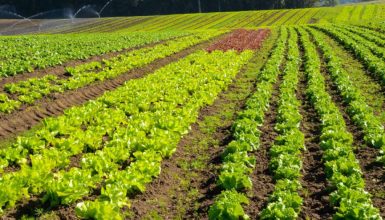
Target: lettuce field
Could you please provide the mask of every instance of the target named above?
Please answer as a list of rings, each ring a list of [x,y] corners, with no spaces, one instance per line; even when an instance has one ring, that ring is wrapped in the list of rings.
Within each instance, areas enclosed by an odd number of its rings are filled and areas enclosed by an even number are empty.
[[[58,26],[35,31],[21,25],[0,37],[0,214],[3,219],[191,219],[229,220],[254,219],[361,219],[379,220],[385,217],[385,5],[378,3],[318,8],[114,18],[85,19],[75,24],[62,23]],[[2,20],[0,26],[14,21]]]

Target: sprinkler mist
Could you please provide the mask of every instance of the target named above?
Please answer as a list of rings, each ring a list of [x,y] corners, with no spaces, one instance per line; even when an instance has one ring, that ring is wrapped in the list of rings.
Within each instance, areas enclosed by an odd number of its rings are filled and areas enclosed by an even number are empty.
[[[98,12],[95,10],[94,10],[92,5],[86,5],[82,7],[74,14],[74,16],[72,17],[76,18],[80,12],[85,11],[92,12],[90,13],[94,14],[100,18],[100,16],[99,12]]]
[[[16,22],[10,26],[5,30],[3,32],[14,29],[16,26],[22,23],[27,21],[31,23],[32,25],[33,26],[38,27],[39,31],[40,31],[43,25],[43,24],[40,23],[38,24],[33,23],[31,19],[44,18],[44,16],[49,15],[54,15],[54,16],[58,14],[58,12],[61,12],[68,9],[54,9],[56,10],[52,10],[38,13],[28,17],[23,17],[23,19]]]
[[[0,15],[6,15],[0,17],[5,17],[18,19],[19,20],[15,22],[9,26],[3,29],[0,33],[1,36],[4,32],[5,32],[12,29],[13,27],[22,22],[29,22],[32,26],[36,26],[37,25],[33,23],[31,19],[23,16],[14,12],[10,11],[2,10],[6,7],[1,7],[0,10]]]
[[[4,28],[0,31],[0,35],[5,34],[12,34],[19,33],[36,32],[37,28],[39,33],[44,29],[56,28],[64,25],[68,25],[72,26],[72,24],[77,23],[75,19],[82,18],[101,18],[101,15],[105,10],[114,0],[108,0],[100,9],[99,11],[95,10],[96,6],[88,4],[81,7],[74,13],[73,13],[72,9],[57,9],[38,13],[28,17],[25,17],[15,12],[16,11],[14,7],[9,5],[0,5],[0,18],[17,19],[15,22]],[[29,22],[30,25],[20,25]],[[31,29],[35,29],[34,31]]]
[[[114,0],[109,0],[101,9],[99,12],[99,15],[101,15],[101,14],[108,5],[109,7],[110,3]]]
[[[18,19],[28,20],[29,19],[16,13],[15,12],[3,10],[4,9],[0,8],[0,15],[3,14],[4,14],[8,15],[12,17],[16,17]]]

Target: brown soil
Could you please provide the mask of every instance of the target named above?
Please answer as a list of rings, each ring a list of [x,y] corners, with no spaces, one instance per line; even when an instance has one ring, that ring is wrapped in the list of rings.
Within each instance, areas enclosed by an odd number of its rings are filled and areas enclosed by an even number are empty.
[[[23,216],[38,216],[43,220],[47,219],[48,220],[54,220],[58,219],[65,220],[78,220],[75,212],[75,208],[76,204],[69,206],[60,205],[51,210],[49,203],[43,204],[41,200],[42,195],[38,196],[33,196],[27,201],[21,204],[18,204],[17,209],[12,210],[5,215],[0,218],[3,220],[9,220],[22,219]],[[41,213],[37,213],[40,209]]]
[[[44,118],[54,116],[61,115],[65,109],[83,104],[87,101],[99,97],[105,92],[113,90],[122,85],[128,80],[140,78],[168,64],[176,61],[199,49],[207,47],[211,41],[208,41],[189,48],[165,58],[157,60],[146,66],[132,70],[125,74],[121,75],[116,78],[93,84],[74,91],[69,91],[62,94],[57,94],[52,97],[46,97],[39,101],[33,106],[25,108],[11,114],[0,117],[0,140],[10,139],[16,135],[31,128],[41,122]]]
[[[274,182],[272,174],[269,169],[269,161],[270,159],[268,155],[269,150],[274,143],[275,139],[278,135],[278,134],[274,129],[276,122],[278,104],[279,96],[279,87],[282,81],[282,76],[280,75],[277,82],[274,86],[272,97],[270,101],[270,108],[265,114],[264,124],[260,129],[261,133],[260,142],[261,144],[259,149],[251,154],[257,160],[255,168],[253,173],[251,177],[253,185],[252,189],[248,196],[250,200],[250,204],[245,208],[245,212],[249,215],[251,219],[256,219],[259,214],[267,205],[269,196],[270,196],[274,189]]]
[[[13,209],[1,217],[2,220],[8,220],[21,219],[21,217],[25,214],[33,214],[34,211],[38,208],[42,206],[41,200],[40,200],[38,196],[33,196],[28,200],[30,201],[18,205],[18,209]]]
[[[319,145],[320,141],[321,126],[318,115],[306,96],[306,80],[302,70],[301,72],[300,83],[297,92],[297,98],[302,101],[300,112],[303,118],[300,129],[305,134],[305,145],[307,150],[303,154],[302,160],[303,164],[303,168],[302,172],[303,176],[301,182],[303,189],[301,196],[303,199],[303,204],[300,216],[301,219],[331,219],[333,213],[333,209],[330,205],[328,195],[331,193],[327,191],[328,185],[322,161],[322,151]]]
[[[13,165],[8,166],[3,169],[3,173],[14,172],[16,172],[20,170],[20,166],[19,165],[15,165],[11,164]]]
[[[253,172],[251,176],[252,184],[253,182],[252,190],[248,192],[248,196],[251,203],[245,207],[245,212],[249,215],[251,219],[257,219],[261,211],[267,206],[269,197],[274,189],[274,181],[273,176],[269,169],[269,161],[270,159],[268,153],[275,140],[278,135],[274,128],[276,122],[278,105],[279,97],[279,88],[282,82],[282,76],[283,75],[279,74],[277,81],[273,86],[273,91],[272,96],[270,100],[270,108],[266,111],[264,119],[264,123],[260,129],[261,133],[260,140],[260,148],[252,153],[251,155],[255,157],[257,161]],[[280,72],[282,73],[286,65],[286,54],[280,66]],[[288,48],[285,49],[285,55],[287,52]]]
[[[385,176],[384,165],[373,162],[378,154],[378,149],[370,148],[365,146],[361,146],[355,151],[356,157],[360,162],[361,168],[363,172],[363,177],[364,175],[366,185],[365,189],[371,193],[373,205],[378,208],[379,208],[382,218],[385,218]]]
[[[360,129],[351,121],[349,116],[347,113],[347,107],[342,98],[339,94],[338,90],[336,86],[332,81],[328,72],[325,66],[323,66],[322,72],[325,78],[326,85],[328,93],[330,94],[332,98],[334,103],[338,106],[347,126],[347,130],[353,135],[354,140],[355,154],[357,159],[359,160],[364,179],[366,184],[365,189],[373,196],[372,201],[374,206],[380,209],[381,216],[385,218],[385,169],[383,165],[376,163],[376,158],[380,150],[371,148],[367,145],[363,139],[364,135],[361,129]]]
[[[58,207],[57,211],[55,211],[55,216],[57,216],[62,220],[75,220],[79,219],[76,214],[75,209],[76,208],[75,205],[70,205],[72,206],[62,206]]]

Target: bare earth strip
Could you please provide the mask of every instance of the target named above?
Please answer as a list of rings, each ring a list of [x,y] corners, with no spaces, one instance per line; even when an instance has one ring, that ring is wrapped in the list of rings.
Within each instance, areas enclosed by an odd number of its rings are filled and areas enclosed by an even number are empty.
[[[319,145],[320,141],[321,125],[315,110],[312,106],[306,95],[306,80],[303,72],[301,70],[299,86],[297,92],[297,97],[302,103],[300,110],[302,117],[301,130],[305,136],[305,144],[306,150],[303,154],[303,172],[302,182],[303,190],[301,195],[304,201],[300,217],[303,219],[331,219],[333,213],[333,209],[330,205],[328,197],[329,193],[327,189],[328,185],[325,173],[324,172],[324,166],[322,162],[322,151]]]
[[[266,206],[268,201],[269,195],[273,192],[274,188],[274,182],[272,174],[269,169],[269,161],[270,159],[268,154],[269,150],[274,143],[274,141],[278,134],[274,129],[274,126],[276,122],[278,104],[279,94],[279,87],[282,80],[282,76],[280,75],[278,80],[274,87],[272,97],[270,103],[270,109],[266,112],[263,126],[260,129],[261,133],[261,137],[260,139],[261,143],[260,147],[257,151],[253,152],[252,156],[256,158],[256,164],[253,173],[251,177],[253,185],[250,195],[250,204],[245,208],[245,212],[253,219],[258,219],[259,214]]]

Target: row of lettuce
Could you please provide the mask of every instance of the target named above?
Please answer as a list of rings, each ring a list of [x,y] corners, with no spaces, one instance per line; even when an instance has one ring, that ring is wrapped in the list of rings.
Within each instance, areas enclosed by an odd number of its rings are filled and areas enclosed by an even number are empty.
[[[336,84],[341,96],[343,97],[343,101],[348,105],[348,113],[354,124],[362,130],[364,134],[364,141],[370,146],[380,149],[380,154],[378,157],[378,161],[385,165],[385,137],[384,128],[377,116],[374,115],[373,110],[365,101],[365,97],[360,93],[359,89],[355,88],[349,78],[348,74],[342,67],[341,61],[335,55],[332,48],[326,44],[322,42],[322,37],[318,31],[321,31],[333,38],[347,49],[353,53],[355,57],[361,61],[367,69],[368,73],[379,80],[382,85],[385,86],[385,60],[383,56],[374,52],[373,49],[374,39],[380,40],[378,32],[358,27],[353,27],[347,28],[350,32],[343,32],[342,28],[338,28],[333,26],[314,26],[314,30],[311,31],[317,44],[323,52],[327,63],[327,67],[333,81]],[[362,29],[368,33],[366,34],[362,33]]]
[[[241,68],[254,54],[250,51],[239,53],[233,51],[223,52],[217,51],[210,53],[198,51],[181,60],[168,65],[141,79],[128,81],[125,85],[111,92],[106,93],[95,101],[90,101],[83,106],[68,109],[63,116],[45,119],[43,127],[26,137],[19,137],[15,143],[5,149],[9,150],[14,149],[16,157],[6,155],[1,158],[6,159],[10,167],[20,167],[15,170],[4,167],[5,171],[0,178],[0,204],[2,212],[23,200],[27,202],[32,195],[41,195],[42,202],[47,203],[53,207],[61,204],[68,205],[79,201],[76,210],[78,217],[102,219],[121,219],[120,209],[129,205],[128,195],[144,191],[147,184],[160,173],[161,161],[174,153],[180,138],[188,132],[191,124],[197,120],[199,110],[204,106],[212,103],[218,94],[227,88]]]
[[[301,37],[301,44],[304,50],[305,73],[308,85],[306,92],[309,98],[320,118],[321,124],[320,146],[323,151],[323,160],[325,168],[325,173],[330,184],[331,192],[329,200],[336,209],[335,218],[340,219],[381,219],[378,208],[373,207],[370,194],[365,191],[365,182],[362,176],[362,171],[353,151],[353,139],[352,134],[348,132],[344,119],[339,109],[333,102],[331,97],[326,90],[325,80],[321,73],[321,64],[317,49],[310,39],[309,33],[302,29],[300,31]]]
[[[325,60],[327,69],[333,82],[336,86],[339,93],[347,107],[347,112],[354,124],[361,129],[364,135],[364,140],[368,145],[385,150],[385,135],[384,128],[378,117],[374,115],[374,111],[367,103],[364,96],[361,94],[360,90],[355,87],[349,77],[349,75],[343,67],[340,59],[334,52],[332,47],[324,42],[322,34],[314,29],[308,29],[312,36],[316,44],[321,51]],[[381,154],[378,158],[378,161],[385,164],[385,155]]]
[[[217,33],[207,34],[204,36],[191,36],[183,38],[179,40],[169,42],[169,43],[158,45],[153,48],[147,48],[136,51],[130,52],[126,55],[122,55],[105,62],[109,62],[109,64],[105,65],[104,69],[97,73],[88,72],[100,67],[100,63],[95,62],[82,65],[72,68],[69,72],[75,77],[67,79],[69,81],[73,81],[78,84],[76,87],[85,85],[81,85],[76,82],[74,78],[80,78],[88,80],[86,83],[91,83],[96,76],[104,75],[109,78],[114,77],[127,71],[136,66],[142,66],[158,58],[161,58],[172,54],[185,48],[210,38],[217,35],[220,32]],[[0,173],[10,165],[23,161],[30,153],[38,153],[40,148],[34,150],[32,146],[39,140],[39,136],[34,138],[19,138],[18,142],[7,148],[0,149]],[[36,80],[42,80],[51,79],[52,76],[47,76]],[[22,89],[19,87],[7,87],[5,88],[17,90]],[[32,93],[38,91],[30,91],[31,88],[22,88]],[[28,81],[18,83],[28,85],[29,79]],[[55,86],[47,86],[52,89]],[[144,61],[140,61],[142,57]],[[99,80],[103,80],[100,77]]]
[[[83,64],[73,67],[66,67],[67,77],[61,77],[51,74],[38,78],[31,78],[27,80],[14,83],[4,84],[4,93],[0,93],[0,112],[5,113],[10,113],[18,109],[23,105],[33,104],[35,101],[54,93],[62,93],[66,91],[77,89],[91,84],[95,82],[99,82],[114,78],[131,70],[137,68],[142,67],[158,59],[164,58],[178,52],[216,36],[222,32],[209,32],[204,34],[200,33],[167,41],[164,43],[141,49],[129,51],[115,57],[97,62],[92,62]]]
[[[275,187],[265,207],[259,214],[260,219],[297,219],[300,214],[303,201],[301,197],[302,159],[302,153],[305,149],[304,136],[300,129],[302,117],[299,111],[300,103],[296,96],[299,68],[302,62],[298,46],[298,42],[304,51],[303,58],[304,72],[307,83],[306,95],[317,113],[321,122],[320,146],[323,154],[322,160],[325,166],[324,170],[329,183],[330,196],[329,201],[335,210],[334,219],[382,219],[379,210],[372,205],[371,196],[365,189],[365,183],[359,163],[354,154],[353,137],[348,131],[343,117],[339,110],[326,90],[325,80],[321,73],[321,58],[325,59],[327,71],[331,76],[332,82],[337,85],[338,90],[344,101],[348,106],[347,111],[353,122],[363,131],[366,144],[376,147],[382,147],[384,138],[384,130],[381,124],[358,90],[352,84],[338,57],[334,54],[333,50],[323,39],[322,33],[317,29],[307,28],[289,28],[288,33],[285,28],[281,28],[281,35],[264,68],[260,73],[257,86],[257,91],[247,100],[245,109],[240,113],[232,128],[233,140],[224,150],[222,167],[220,171],[217,184],[222,190],[209,210],[209,219],[246,219],[250,218],[242,207],[250,203],[246,192],[252,189],[252,182],[250,176],[259,160],[251,154],[260,148],[260,128],[263,124],[266,111],[268,111],[274,85],[280,72],[279,66],[285,64],[280,90],[276,123],[274,128],[278,135],[269,151],[269,168],[275,183]],[[282,62],[285,52],[286,39],[288,37],[286,62]],[[384,160],[380,155],[379,160]],[[321,55],[316,49],[320,49]]]
[[[247,100],[245,110],[240,113],[232,128],[234,140],[227,146],[223,154],[223,163],[218,180],[218,186],[223,189],[212,206],[210,207],[209,214],[209,219],[231,219],[248,218],[241,204],[248,204],[249,201],[243,191],[252,188],[252,183],[250,175],[253,171],[257,158],[249,155],[260,148],[260,138],[261,132],[259,128],[263,124],[265,115],[269,108],[272,95],[280,70],[280,64],[283,60],[285,55],[285,51],[288,34],[286,28],[283,28],[267,62],[259,74],[258,79],[258,84],[256,92]]]
[[[275,189],[269,197],[268,205],[261,213],[261,219],[281,219],[285,218],[292,219],[297,219],[299,215],[303,201],[299,193],[302,188],[300,181],[302,170],[302,151],[304,150],[305,142],[304,134],[301,132],[300,127],[302,117],[299,110],[301,103],[296,96],[296,91],[299,79],[299,70],[301,62],[298,44],[298,36],[295,30],[291,29],[289,38],[286,62],[282,82],[280,86],[280,92],[278,104],[276,124],[274,128],[278,135],[275,139],[274,144],[269,150],[269,168],[273,175],[275,182]]]
[[[42,69],[51,66],[61,64],[68,61],[78,59],[84,59],[94,55],[98,55],[113,51],[117,51],[142,45],[153,42],[157,42],[174,37],[183,36],[189,34],[185,32],[155,32],[153,33],[136,33],[114,34],[115,33],[92,35],[93,34],[73,35],[40,35],[1,37],[0,49],[2,52],[0,55],[0,77],[6,77],[25,72],[30,72],[37,68]]]
[[[374,54],[373,54],[372,50],[368,46],[367,42],[370,42],[362,37],[357,36],[355,39],[351,37],[356,34],[350,32],[346,34],[346,32],[341,32],[341,29],[331,26],[324,26],[313,26],[315,28],[322,31],[333,38],[339,43],[346,49],[353,53],[356,58],[362,62],[367,69],[373,76],[378,78],[382,84],[385,84],[385,64],[384,59]],[[374,31],[366,30],[369,34]]]

